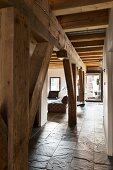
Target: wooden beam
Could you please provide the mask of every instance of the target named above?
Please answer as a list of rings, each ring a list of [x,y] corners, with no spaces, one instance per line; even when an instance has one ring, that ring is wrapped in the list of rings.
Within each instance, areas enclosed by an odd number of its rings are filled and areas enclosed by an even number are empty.
[[[90,63],[86,63],[86,66],[99,66],[100,64],[100,62],[94,62]]]
[[[74,42],[72,43],[74,47],[78,48],[82,48],[85,47],[83,48],[93,47],[97,47],[105,45],[104,44],[104,40],[93,40],[95,41],[90,41],[78,42]]]
[[[77,69],[75,64],[72,64],[72,68],[73,80],[74,87],[75,99],[75,103],[76,111],[75,109],[76,115],[77,118],[77,92],[76,94],[77,90],[77,87],[76,89],[77,85],[77,80],[76,82],[77,78]]]
[[[77,53],[81,56],[80,57],[84,56],[82,57],[87,56],[103,56],[103,52],[86,52],[84,53]]]
[[[86,48],[77,48],[79,49],[75,48],[78,53],[80,54],[80,53],[93,52],[103,52],[103,47],[90,47]]]
[[[88,60],[93,59],[96,60],[94,59],[102,60],[104,58],[100,57],[81,57],[82,60],[86,60],[87,59]]]
[[[100,62],[100,60],[96,59],[98,60],[83,60],[84,63],[91,63]]]
[[[83,31],[87,30],[91,30],[103,28],[107,28],[108,26],[109,10],[105,9],[107,10],[94,11],[81,13],[75,14],[66,15],[57,17],[62,27],[65,31],[66,32],[80,31],[85,30]]]
[[[62,63],[62,61],[56,60],[50,60],[50,63],[56,63],[54,62],[58,63]]]
[[[86,69],[86,68],[82,61],[79,57],[72,45],[62,28],[58,22],[56,18],[51,11],[50,9],[46,10],[44,5],[44,1],[36,0],[38,1],[29,1],[27,0],[24,2],[12,0],[1,0],[0,3],[0,7],[3,7],[12,6],[16,8],[29,18],[30,26],[34,36],[38,41],[40,35],[40,37],[45,41],[49,42],[51,45],[56,47],[60,50],[61,49],[65,49],[67,52],[69,57],[73,63],[76,63]]]
[[[82,59],[86,58],[90,58],[88,59],[93,58],[103,58],[103,56],[97,56],[99,55],[95,56],[91,55],[92,56],[81,56]]]
[[[60,68],[63,68],[63,63],[49,63],[49,68],[58,68],[56,69]]]
[[[2,118],[1,113],[0,114],[0,169],[3,170],[7,170],[8,168],[8,138],[7,140],[8,137],[7,128]]]
[[[93,62],[91,61],[100,61],[98,62],[102,61],[102,59],[96,58],[93,59],[93,58],[90,59],[86,58],[81,60],[84,62],[87,61]]]
[[[75,126],[77,121],[76,114],[76,107],[75,102],[76,104],[75,95],[74,86],[73,77],[72,68],[69,60],[68,59],[64,59],[63,62],[64,69],[66,81],[68,93],[68,100],[69,98],[68,105],[68,122],[69,126]]]
[[[39,45],[40,47],[40,52],[44,51],[42,52],[44,53],[40,54],[39,52],[40,56],[38,56],[38,61],[37,66],[39,67],[38,70],[37,80],[35,86],[32,96],[30,103],[30,107],[29,120],[29,134],[31,134],[31,131],[35,118],[38,108],[38,107],[40,103],[40,99],[43,86],[47,72],[49,65],[50,60],[53,48],[48,42],[46,42],[41,45]]]
[[[67,51],[65,50],[61,50],[57,52],[56,53],[57,57],[60,58],[68,58],[67,53]]]
[[[111,8],[113,7],[113,0],[90,0],[92,1],[88,0],[87,1],[81,0],[77,1],[69,0],[70,1],[66,0],[49,0],[49,2],[53,11],[54,11],[54,13],[56,16],[61,15],[65,15],[74,13],[78,13],[82,12],[91,11],[104,9]]]
[[[37,43],[34,51],[33,54],[30,59],[30,101],[37,81],[37,78],[40,72],[40,69],[41,67],[45,56],[43,55],[47,52],[46,51],[48,52],[48,44],[47,42],[43,42],[41,43]],[[51,57],[51,56],[52,55],[48,56]]]
[[[0,55],[2,60],[2,66],[1,70],[4,69],[1,74],[2,74],[2,78],[4,83],[3,90],[4,91],[6,96],[4,100],[6,107],[6,111],[8,114],[8,169],[19,170],[27,170],[28,168],[28,135],[29,101],[29,26],[27,18],[19,13],[19,12],[12,7],[10,8],[0,10],[1,14],[1,31],[2,29],[0,41],[1,41]]]
[[[84,75],[82,69],[80,67],[79,72],[79,100],[80,102],[84,102]]]
[[[104,40],[105,38],[105,33],[94,33],[92,34],[88,34],[78,35],[74,35],[68,36],[69,40],[72,42],[76,42],[89,41],[100,40]]]
[[[82,97],[83,103],[85,100],[85,73],[86,72],[82,71],[82,91],[83,89]]]

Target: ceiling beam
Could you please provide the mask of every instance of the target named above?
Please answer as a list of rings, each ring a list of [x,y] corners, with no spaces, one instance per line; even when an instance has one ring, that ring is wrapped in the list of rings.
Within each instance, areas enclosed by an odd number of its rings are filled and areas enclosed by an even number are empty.
[[[43,1],[38,0],[34,1],[27,0],[23,1],[17,0],[0,0],[0,8],[6,7],[13,7],[20,11],[22,14],[28,17],[30,28],[36,40],[40,37],[39,36],[45,41],[49,42],[50,44],[60,50],[60,49],[64,49],[67,51],[68,57],[71,61],[71,62],[75,63],[79,66],[86,70],[86,68],[84,64],[77,53],[75,49],[72,45],[70,41],[66,35],[60,24],[58,23],[57,19],[49,8],[48,3],[47,4]],[[47,6],[45,8],[45,3]],[[48,10],[45,9],[47,8]]]
[[[103,56],[103,52],[87,52],[83,53],[78,53],[80,57],[85,56]]]
[[[63,63],[50,63],[49,65],[49,69],[54,68],[63,68]]]
[[[57,63],[61,62],[62,63],[61,59],[60,61],[58,60],[50,60],[50,63],[55,62],[59,62]]]
[[[61,25],[65,31],[65,32],[69,32],[85,30],[90,30],[107,28],[108,27],[108,23],[109,11],[108,9],[104,9],[106,10],[94,11],[81,13],[75,14],[66,15],[57,17]]]
[[[104,44],[104,40],[93,40],[95,41],[90,41],[78,42],[74,42],[72,43],[74,47],[79,48],[93,47],[103,46]]]
[[[88,52],[86,53],[95,52],[103,52],[103,47],[89,47],[87,48],[75,48],[76,50],[79,54],[81,53],[85,53]]]
[[[78,42],[87,41],[100,40],[104,40],[105,36],[105,33],[91,33],[93,34],[88,34],[78,35],[74,35],[68,36],[69,40],[72,42]]]
[[[94,63],[96,62],[92,63],[85,63],[86,67],[88,66],[92,67],[90,66],[95,67],[100,67],[100,63],[98,62]]]
[[[91,58],[89,59],[85,58],[81,60],[86,61],[91,61],[89,62],[94,61],[101,61],[103,59],[95,58]]]
[[[89,11],[99,10],[101,9],[105,9],[113,7],[113,0],[49,0],[50,5],[56,16],[60,15],[64,15],[68,14],[77,13]]]
[[[82,61],[84,59],[103,59],[103,57],[97,57],[99,56],[95,57],[91,56],[89,57],[81,57]]]

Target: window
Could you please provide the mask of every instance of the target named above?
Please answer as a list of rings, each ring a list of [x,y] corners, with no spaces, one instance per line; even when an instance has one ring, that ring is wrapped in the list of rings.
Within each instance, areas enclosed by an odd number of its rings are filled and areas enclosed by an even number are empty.
[[[60,91],[60,77],[50,77],[50,91]]]

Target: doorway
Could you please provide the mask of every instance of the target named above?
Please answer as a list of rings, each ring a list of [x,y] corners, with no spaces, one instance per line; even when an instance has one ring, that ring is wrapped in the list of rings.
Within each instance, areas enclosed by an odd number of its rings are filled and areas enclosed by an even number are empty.
[[[102,73],[87,73],[86,76],[86,81],[85,85],[86,83],[85,90],[85,97],[86,101],[94,101],[98,102],[96,101],[100,102],[98,101],[102,102],[102,97],[103,99],[102,94],[103,94],[102,85]]]

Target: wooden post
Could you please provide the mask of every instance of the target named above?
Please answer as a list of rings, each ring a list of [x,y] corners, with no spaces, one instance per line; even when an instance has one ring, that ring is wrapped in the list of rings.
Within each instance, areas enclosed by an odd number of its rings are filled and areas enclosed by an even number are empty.
[[[80,102],[84,102],[84,70],[83,72],[81,67],[79,70],[79,100]]]
[[[73,79],[72,69],[69,59],[64,59],[63,62],[65,75],[66,79],[68,94],[69,101],[68,104],[68,122],[69,126],[73,126],[76,125],[77,120],[76,115],[76,108],[75,97],[75,93]]]
[[[41,91],[42,93],[43,86],[47,72],[49,64],[49,63],[51,56],[53,48],[48,42],[42,42],[44,43],[39,43],[37,47],[39,51],[37,52],[39,53],[36,53],[39,55],[34,57],[37,64],[37,79],[32,96],[30,102],[29,124],[29,133],[30,135],[31,131],[35,118],[36,114],[38,110],[38,107],[40,103]],[[31,67],[33,68],[33,64]]]
[[[8,147],[7,132],[7,128],[2,118],[1,113],[0,114],[0,170],[7,170],[8,168]]]
[[[83,97],[84,98],[82,99],[84,103],[85,99],[85,75],[84,71],[82,71],[83,81],[82,85],[83,91],[82,95],[83,93],[82,97],[83,95]]]
[[[76,112],[77,115],[77,94],[76,96],[77,87],[76,82],[77,84],[76,78],[77,80],[77,71],[76,64],[72,64],[72,68],[73,78],[74,90],[75,96],[75,100]]]
[[[27,18],[20,14],[17,10],[12,7],[4,9],[0,9],[1,15],[1,21],[0,48],[0,60],[1,66],[0,70],[2,77],[2,86],[0,91],[2,90],[5,92],[4,97],[2,92],[2,98],[4,98],[4,104],[6,108],[6,112],[8,116],[8,169],[11,170],[28,170],[28,133],[29,111],[29,26]]]

